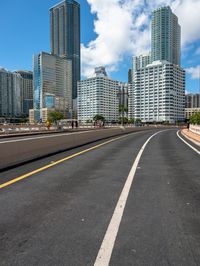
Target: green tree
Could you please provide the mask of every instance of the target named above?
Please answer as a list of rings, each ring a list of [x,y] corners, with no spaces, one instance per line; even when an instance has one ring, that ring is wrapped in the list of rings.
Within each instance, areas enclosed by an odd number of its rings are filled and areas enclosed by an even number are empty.
[[[198,113],[195,113],[191,116],[189,120],[191,124],[195,124],[200,125],[200,112],[196,112]]]
[[[26,117],[21,117],[23,118],[20,118],[19,122],[22,123],[26,123],[30,120]]]
[[[105,120],[105,118],[101,115],[97,114],[93,117],[93,121],[98,122],[96,121],[100,121],[104,122]]]
[[[119,122],[122,124],[127,124],[128,122],[128,118],[126,117],[119,117]]]
[[[129,124],[134,124],[135,120],[134,118],[130,118],[128,121]]]
[[[64,116],[61,112],[55,111],[54,112],[50,112],[48,116],[48,120],[50,123],[54,123],[64,118]]]
[[[124,106],[125,105],[120,105],[119,108],[119,112],[122,113],[127,113],[128,111],[128,107]]]
[[[120,114],[119,120],[122,125],[125,123],[128,123],[128,120],[126,116],[124,116],[126,112],[127,114],[128,110],[128,107],[127,107],[123,105],[119,105],[119,116]]]

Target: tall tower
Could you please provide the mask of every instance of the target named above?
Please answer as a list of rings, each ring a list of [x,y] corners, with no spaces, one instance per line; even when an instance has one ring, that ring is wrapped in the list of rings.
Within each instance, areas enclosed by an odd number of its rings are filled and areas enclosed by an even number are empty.
[[[80,4],[73,0],[64,0],[64,1],[54,6],[50,10],[50,34],[51,52],[53,55],[57,55],[61,57],[65,57],[72,60],[72,98],[75,99],[77,98],[77,83],[80,79]]]
[[[155,10],[152,14],[152,26],[151,35],[152,33],[151,39],[152,43],[151,48],[151,58],[152,62],[154,61],[161,60],[165,60],[176,65],[180,65],[180,53],[181,33],[181,29],[179,24],[178,23],[178,19],[176,15],[172,13],[171,7],[167,6],[166,7],[162,7]]]

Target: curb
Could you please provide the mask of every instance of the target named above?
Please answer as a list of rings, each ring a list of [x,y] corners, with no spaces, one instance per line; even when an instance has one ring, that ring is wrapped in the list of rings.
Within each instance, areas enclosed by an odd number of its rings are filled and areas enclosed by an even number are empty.
[[[186,135],[188,134],[185,134],[183,130],[181,130],[181,134],[186,138],[195,144],[195,145],[200,146],[200,141],[198,141],[194,138],[191,138],[193,137]]]

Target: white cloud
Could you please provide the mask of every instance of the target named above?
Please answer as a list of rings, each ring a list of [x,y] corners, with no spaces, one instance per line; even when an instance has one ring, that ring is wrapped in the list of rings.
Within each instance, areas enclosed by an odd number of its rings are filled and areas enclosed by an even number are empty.
[[[191,74],[192,79],[199,79],[200,77],[200,65],[197,65],[199,66],[187,68],[186,71],[190,76]]]
[[[150,29],[151,21],[150,16],[152,11],[156,8],[162,6],[170,5],[174,13],[178,16],[180,24],[182,28],[182,40],[183,48],[190,44],[194,41],[200,39],[200,29],[199,31],[200,19],[199,13],[200,7],[200,0],[153,0],[149,1],[141,0],[87,0],[91,8],[91,12],[96,15],[96,19],[94,22],[94,31],[97,35],[97,38],[86,45],[81,45],[82,59],[82,75],[86,77],[91,75],[94,71],[94,67],[101,65],[105,65],[110,72],[116,71],[120,62],[122,62],[126,55],[130,56],[130,62],[132,55],[137,55],[146,52],[150,49]]]
[[[200,39],[200,18],[199,14],[200,8],[200,1],[198,0],[184,0],[180,1],[175,1],[173,2],[177,2],[177,6],[176,6],[174,11],[177,16],[178,16],[180,25],[181,25],[182,29],[182,43],[185,44],[190,43],[196,40]]]

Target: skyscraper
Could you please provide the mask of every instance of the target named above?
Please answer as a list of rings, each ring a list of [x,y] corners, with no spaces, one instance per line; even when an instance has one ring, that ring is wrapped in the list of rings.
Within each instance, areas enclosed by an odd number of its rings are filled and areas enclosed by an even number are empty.
[[[130,93],[130,98],[133,102],[133,106],[134,116],[136,119],[140,119],[144,122],[166,122],[173,123],[184,120],[184,98],[185,76],[185,71],[177,65],[169,63],[170,62],[162,60],[160,61],[156,61],[139,70],[135,72],[134,93]]]
[[[155,10],[152,14],[152,23],[151,56],[151,61],[149,56],[133,57],[133,81],[132,86],[129,87],[129,118],[137,118],[142,120],[142,122],[168,122],[173,123],[184,120],[184,107],[185,101],[184,97],[185,89],[185,71],[180,66],[180,57],[181,29],[178,23],[178,18],[172,13],[171,8],[167,6]]]
[[[33,72],[31,71],[18,70],[13,73],[18,74],[19,74],[21,78],[21,104],[22,114],[26,116],[30,115],[29,114],[29,109],[32,109],[33,107]]]
[[[64,0],[64,1],[54,6],[50,10],[50,26],[51,52],[53,55],[57,55],[61,57],[65,57],[72,60],[72,98],[75,99],[77,98],[77,83],[80,79],[80,4],[73,0]]]
[[[176,15],[172,13],[171,7],[167,6],[166,7],[162,7],[157,9],[152,13],[151,42],[151,58],[152,62],[158,60],[165,60],[176,65],[180,65],[180,53],[181,33],[181,29],[179,24],[178,23],[178,19]]]
[[[22,115],[21,104],[21,78],[20,74],[11,72],[2,68],[0,68],[0,117],[11,118],[19,117]]]
[[[136,71],[142,68],[151,63],[151,56],[149,52],[148,54],[137,56],[133,56],[132,61],[132,78],[134,78],[134,75],[135,71]]]
[[[53,108],[56,110],[64,112],[70,111],[72,103],[71,104],[72,98],[72,90],[71,86],[72,74],[71,76],[72,70],[72,65],[71,60],[54,55],[49,54],[44,52],[34,55],[33,60],[34,89],[34,109],[35,113],[34,115],[36,121],[43,120],[42,113],[42,108]]]
[[[77,101],[78,109],[78,121],[85,122],[93,120],[93,117],[98,114],[103,116],[107,122],[117,121],[119,117],[119,101],[118,94],[120,91],[120,86],[121,84],[117,81],[110,79],[107,75],[104,67],[96,67],[95,70],[95,76],[78,82],[78,103]]]

